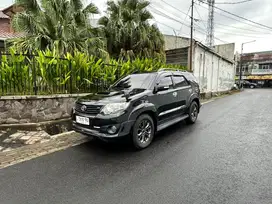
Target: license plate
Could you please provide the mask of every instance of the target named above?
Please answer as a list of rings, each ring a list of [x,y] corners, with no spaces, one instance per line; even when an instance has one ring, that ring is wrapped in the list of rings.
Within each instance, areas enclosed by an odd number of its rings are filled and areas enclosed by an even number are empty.
[[[86,117],[76,116],[76,122],[80,124],[87,125],[91,124],[90,123],[89,118]]]

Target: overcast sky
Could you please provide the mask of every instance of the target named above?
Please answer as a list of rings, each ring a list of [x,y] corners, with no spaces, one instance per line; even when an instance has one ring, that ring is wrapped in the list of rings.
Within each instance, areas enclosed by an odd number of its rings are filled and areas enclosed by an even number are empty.
[[[257,51],[272,50],[272,29],[261,28],[258,26],[243,20],[233,20],[237,18],[219,10],[215,9],[215,15],[214,19],[215,25],[215,44],[221,44],[224,42],[236,42],[236,50],[240,51],[242,42],[246,42],[256,40],[256,42],[244,45],[244,52],[252,52]],[[185,15],[188,11],[190,7],[190,0],[151,0],[150,10],[153,14],[155,19],[154,23],[156,23],[164,34],[187,36],[188,38],[190,31],[189,27],[190,21],[189,17]],[[217,4],[216,6],[230,12],[259,23],[272,27],[271,21],[272,17],[272,7],[271,0],[253,0],[247,3],[226,5]],[[207,5],[202,3],[196,3],[195,8],[194,17],[198,20],[195,24],[195,37],[196,39],[205,43],[206,36],[205,36],[208,18],[208,12]],[[106,10],[105,4],[106,0],[93,0],[92,2],[96,4],[102,13]],[[0,0],[0,8],[4,8],[12,4],[13,0]],[[216,0],[216,2],[236,2],[242,0]],[[229,16],[231,18],[226,18],[225,16]],[[88,0],[84,1],[88,3]],[[98,19],[98,16],[94,17]]]

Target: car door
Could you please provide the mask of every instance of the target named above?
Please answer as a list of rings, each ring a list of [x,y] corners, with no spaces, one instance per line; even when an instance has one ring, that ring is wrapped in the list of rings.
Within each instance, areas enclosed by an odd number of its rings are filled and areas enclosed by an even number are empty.
[[[156,82],[156,86],[159,87],[170,87],[166,90],[161,90],[154,94],[153,99],[157,109],[159,122],[172,117],[175,114],[177,106],[177,93],[173,86],[172,73],[166,73],[168,74],[163,74],[160,76]]]
[[[175,74],[173,76],[174,87],[177,93],[177,106],[180,110],[180,113],[184,113],[189,105],[191,105],[187,103],[189,103],[190,96],[192,92],[192,88],[188,81],[187,80],[183,75]]]

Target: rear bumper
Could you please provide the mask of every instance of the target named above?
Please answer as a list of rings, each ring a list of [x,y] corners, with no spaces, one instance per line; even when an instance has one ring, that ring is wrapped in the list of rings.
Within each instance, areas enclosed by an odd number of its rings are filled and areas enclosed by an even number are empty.
[[[135,121],[128,121],[119,125],[119,128],[116,134],[110,134],[105,132],[101,132],[100,130],[83,127],[79,125],[75,122],[73,122],[73,128],[75,131],[88,136],[91,136],[103,138],[114,138],[123,137],[129,135],[133,126]]]

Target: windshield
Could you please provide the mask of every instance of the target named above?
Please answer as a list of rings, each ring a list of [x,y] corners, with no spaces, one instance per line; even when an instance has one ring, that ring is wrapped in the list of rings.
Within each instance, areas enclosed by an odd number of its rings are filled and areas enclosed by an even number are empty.
[[[118,82],[111,88],[120,90],[124,89],[148,89],[150,84],[155,78],[155,73],[149,73],[147,74],[140,74],[130,75],[122,79]]]

